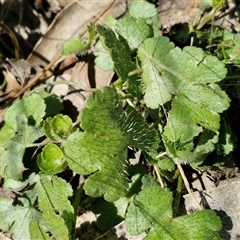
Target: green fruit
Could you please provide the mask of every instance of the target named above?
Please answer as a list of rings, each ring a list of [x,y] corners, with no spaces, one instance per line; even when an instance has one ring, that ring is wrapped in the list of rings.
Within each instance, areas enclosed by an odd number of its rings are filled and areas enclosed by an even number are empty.
[[[67,137],[70,133],[72,129],[72,122],[71,118],[66,115],[59,114],[53,118],[51,122],[52,128],[52,129],[56,135],[63,139]]]
[[[66,161],[64,160],[64,156],[62,151],[56,144],[50,143],[44,147],[42,151],[38,156],[37,163],[42,172],[46,173],[47,174],[53,175],[61,172],[64,171],[67,165]]]
[[[72,131],[72,122],[71,118],[66,115],[60,114],[59,114],[54,117],[55,118],[49,117],[44,121],[43,128],[45,133],[48,138],[54,141],[61,141],[66,139]]]

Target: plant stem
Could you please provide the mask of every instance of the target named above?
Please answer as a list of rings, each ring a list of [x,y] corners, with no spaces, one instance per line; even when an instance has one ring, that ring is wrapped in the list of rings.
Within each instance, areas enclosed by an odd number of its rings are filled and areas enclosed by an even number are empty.
[[[143,70],[141,69],[136,69],[136,70],[129,72],[128,75],[129,77],[134,75],[142,73]]]
[[[155,163],[153,166],[157,176],[159,182],[162,188],[164,188],[164,184],[161,176],[158,168]]]
[[[60,80],[58,81],[48,83],[44,84],[43,84],[40,86],[33,89],[34,92],[36,92],[44,89],[49,86],[52,86],[60,84],[64,84],[72,86],[76,91],[77,88],[80,89],[84,91],[91,92],[96,92],[97,90],[98,89],[94,88],[85,87],[75,82],[64,80]]]
[[[173,217],[175,218],[177,214],[179,206],[181,195],[181,194],[183,187],[183,180],[181,174],[178,174],[178,180],[176,192],[173,205]]]
[[[212,9],[210,13],[206,16],[203,18],[203,19],[196,28],[196,30],[200,30],[203,26],[212,20],[217,10],[216,9]]]
[[[74,209],[75,217],[75,223],[72,225],[75,226],[76,222],[76,218],[78,215],[78,209],[80,204],[81,196],[82,198],[83,189],[83,185],[82,183],[80,187],[76,192],[75,197],[72,205]],[[72,239],[75,239],[76,237],[75,227],[73,227],[72,232]]]
[[[193,194],[191,190],[187,179],[180,163],[179,164],[179,159],[175,158],[175,161],[182,177],[184,183],[187,190],[189,194],[193,199],[198,209],[201,210],[202,208],[198,202],[196,198]]]

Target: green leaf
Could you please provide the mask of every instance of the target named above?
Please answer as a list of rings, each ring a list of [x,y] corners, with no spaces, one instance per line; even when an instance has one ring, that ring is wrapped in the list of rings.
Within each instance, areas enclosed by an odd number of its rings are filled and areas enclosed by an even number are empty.
[[[14,137],[16,129],[6,124],[3,124],[5,125],[1,128],[0,133],[0,146],[3,147],[4,147],[5,144],[13,137]]]
[[[42,151],[38,156],[37,162],[39,167],[43,173],[49,174],[52,175],[59,173],[65,170],[67,164],[64,158],[64,155],[62,151],[56,144],[50,143],[44,147]]]
[[[175,218],[172,217],[172,193],[168,190],[155,185],[151,187],[145,188],[138,194],[130,204],[127,211],[125,220],[128,231],[133,235],[137,235],[147,230],[148,230],[148,234],[144,239],[152,240],[159,239],[174,239],[178,240],[193,239],[204,240],[221,239],[217,233],[221,228],[221,221],[212,210],[204,210],[196,212],[192,214]]]
[[[129,145],[144,150],[153,148],[154,149],[158,148],[159,142],[159,137],[157,133],[154,129],[149,127],[140,114],[136,110],[129,106],[125,111],[122,108],[121,103],[118,99],[115,89],[110,87],[106,87],[101,90],[97,91],[94,96],[89,98],[86,103],[86,108],[83,110],[81,118],[81,126],[86,132],[77,132],[72,134],[63,145],[65,157],[71,169],[81,174],[87,175],[92,174],[86,181],[84,187],[86,194],[93,197],[99,197],[103,195],[107,201],[115,201],[120,197],[125,195],[127,190],[128,185],[126,179],[126,164],[125,160],[127,156],[127,146]]]
[[[150,26],[152,26],[153,32],[153,36],[159,36],[159,28],[160,30],[158,12],[154,5],[148,2],[144,1],[133,1],[129,7],[129,13],[131,17],[136,18],[141,18],[145,19]]]
[[[196,147],[196,152],[201,152],[203,154],[207,154],[211,152],[215,149],[215,144],[218,142],[219,138],[218,134],[214,132],[210,131],[206,129],[205,128],[199,138],[199,140]]]
[[[102,230],[105,230],[110,229],[118,224],[122,221],[124,220],[125,214],[130,201],[131,201],[134,195],[138,193],[141,189],[142,182],[141,181],[143,175],[147,173],[147,172],[144,166],[140,164],[135,164],[137,165],[130,165],[128,169],[129,177],[131,180],[126,197],[118,199],[117,201],[113,202],[108,202],[102,198],[97,199],[91,204],[91,208],[94,213],[98,215],[97,219],[97,223],[98,227]]]
[[[133,61],[132,62],[131,50],[126,40],[120,35],[116,35],[116,33],[110,29],[107,28],[100,25],[97,25],[97,30],[100,36],[100,40],[103,41],[103,45],[107,48],[109,52],[114,65],[114,69],[116,72],[119,78],[123,80],[123,81],[127,81],[129,90],[131,94],[136,97],[140,95],[141,94],[140,83],[138,80],[138,76],[136,75],[129,76],[129,73],[135,71],[136,67]]]
[[[15,189],[24,185],[29,184],[29,187],[25,190],[23,196],[19,196],[16,202],[14,207],[13,203],[13,199],[9,199],[0,197],[0,229],[5,232],[10,232],[14,240],[30,239],[30,233],[29,224],[32,222],[37,222],[40,226],[44,226],[42,219],[41,213],[34,208],[35,203],[37,198],[36,189],[39,180],[39,176],[32,174],[25,183],[13,181],[12,179],[5,179],[4,188]]]
[[[165,171],[173,171],[175,169],[175,165],[173,161],[169,157],[165,156],[162,157],[158,160],[157,165],[160,169],[160,170]]]
[[[40,127],[32,126],[27,125],[28,120],[25,116],[21,115],[16,118],[16,132],[15,136],[10,139],[4,146],[0,154],[0,175],[1,175],[7,178],[20,179],[22,178],[22,174],[25,169],[23,162],[23,158],[26,148],[31,147],[32,144],[41,137],[44,135]]]
[[[119,77],[120,78],[125,81],[128,79],[128,73],[134,70],[135,70],[135,64],[132,62],[131,57],[131,51],[125,39],[121,36],[120,35],[116,36],[116,35],[112,30],[107,28],[100,25],[97,25],[97,30],[101,37],[100,40],[104,41],[103,43],[109,50],[112,60],[114,64],[114,67]]]
[[[154,4],[149,3],[145,1],[133,1],[130,6],[129,9],[129,13],[132,17],[136,18],[140,18],[147,19],[155,17],[157,14],[158,16],[158,12]]]
[[[131,49],[137,49],[144,40],[152,36],[152,30],[144,18],[135,19],[131,17],[126,17],[121,19],[120,19],[115,26],[114,30],[119,34],[126,39]]]
[[[226,122],[223,117],[221,120],[221,126],[219,130],[219,140],[217,144],[216,145],[216,151],[218,155],[221,155],[225,156],[229,154],[233,151],[235,147],[235,143],[236,141],[235,137],[232,132],[229,125],[227,125],[227,122]]]
[[[214,57],[205,55],[202,50],[194,47],[186,47],[182,50],[176,48],[169,52],[165,59],[165,66],[171,66],[174,70],[174,72],[168,71],[165,70],[163,74],[170,80],[171,79],[175,88],[176,94],[173,100],[167,124],[164,130],[164,133],[170,141],[174,142],[178,141],[187,142],[191,140],[201,132],[203,131],[203,127],[212,131],[217,131],[220,126],[220,114],[229,107],[229,99],[225,92],[223,92],[215,82],[217,82],[224,78],[226,74],[226,69],[224,68],[224,64]]]
[[[114,64],[111,58],[110,54],[107,50],[106,47],[103,46],[104,40],[100,41],[99,39],[95,45],[95,48],[99,50],[98,51],[94,51],[94,54],[96,57],[94,61],[96,66],[97,66],[102,69],[106,71],[111,70],[113,70],[114,66]]]
[[[78,37],[73,37],[64,43],[62,50],[62,55],[64,55],[79,54],[87,50],[88,47],[84,41]]]
[[[43,218],[47,228],[52,234],[56,239],[68,239],[71,233],[75,223],[75,219],[73,207],[71,205],[68,199],[72,194],[72,190],[71,186],[62,179],[55,176],[51,176],[41,175],[40,184],[37,189],[38,189],[39,199],[38,197],[39,207],[43,214]]]
[[[95,215],[96,214],[100,214],[97,219],[97,223],[98,227],[102,230],[105,230],[110,229],[118,224],[124,220],[125,213],[128,205],[129,203],[128,199],[124,198],[121,198],[114,202],[108,202],[102,198],[99,198],[91,204],[91,208]]]
[[[155,179],[152,175],[148,174],[148,175],[143,176],[142,180],[141,178],[142,184],[141,190],[142,188],[142,190],[147,188],[151,188],[155,186],[155,187],[159,187],[159,182],[157,182],[156,177]]]
[[[162,105],[167,102],[171,100],[172,96],[175,92],[175,90],[172,81],[164,76],[161,72],[159,72],[158,66],[161,62],[166,56],[175,46],[171,43],[170,43],[168,38],[162,37],[157,37],[155,38],[150,38],[144,41],[140,48],[139,48],[137,56],[140,60],[142,69],[143,69],[142,76],[143,81],[146,87],[146,91],[144,96],[144,100],[146,104],[149,108],[156,109],[160,105]]]
[[[3,231],[10,231],[13,235],[13,239],[15,240],[30,239],[29,230],[29,223],[33,221],[41,221],[41,213],[39,212],[31,206],[14,206],[12,205],[12,201],[9,200],[4,198],[0,198],[0,229]]]
[[[46,107],[45,113],[45,117],[52,116],[56,115],[57,114],[63,110],[63,100],[58,96],[54,94],[50,94],[45,91],[42,91],[38,93],[43,99],[45,101]]]
[[[39,175],[34,173],[33,173],[27,177],[29,178],[23,182],[18,181],[14,179],[6,178],[4,180],[4,188],[12,189],[16,189],[21,188],[25,186],[25,188],[22,192],[24,193],[23,197],[18,197],[18,199],[17,203],[20,205],[29,206],[29,204],[33,204],[32,205],[36,202],[38,194],[37,193],[36,186],[38,185],[39,181]]]
[[[9,107],[4,117],[5,123],[15,129],[17,125],[16,121],[16,117],[21,115],[23,114],[28,118],[28,122],[29,124],[37,127],[40,123],[45,114],[46,105],[45,104],[44,100],[37,94],[34,93],[30,95],[23,98],[23,99],[19,100]]]
[[[45,240],[49,240],[51,239],[45,232],[41,226],[36,222],[30,222],[29,226],[30,238],[31,239]]]
[[[90,48],[90,46],[94,37],[95,29],[93,24],[91,22],[90,25],[87,26],[88,37],[87,41],[85,41],[78,37],[73,37],[64,43],[62,50],[62,55],[66,55],[77,54],[77,55],[83,53]]]
[[[69,239],[70,234],[66,225],[63,218],[56,213],[48,211],[44,211],[46,212],[43,212],[43,216],[44,222],[46,226],[50,231],[52,235],[53,235],[55,239]]]

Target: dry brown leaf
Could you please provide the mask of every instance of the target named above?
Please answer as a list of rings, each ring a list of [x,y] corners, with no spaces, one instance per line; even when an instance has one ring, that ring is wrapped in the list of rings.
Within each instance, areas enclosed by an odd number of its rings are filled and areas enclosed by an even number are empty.
[[[84,36],[87,31],[87,25],[91,23],[103,23],[107,15],[111,12],[115,18],[124,13],[125,7],[119,2],[114,2],[106,1],[102,2],[90,1],[76,1],[68,6],[63,10],[52,24],[44,37],[39,42],[31,55],[29,56],[28,61],[33,65],[40,65],[44,66],[58,56],[65,41],[74,36]],[[90,61],[84,61],[77,63],[74,67],[69,68],[60,75],[52,77],[50,81],[64,80],[76,82],[81,86],[89,88],[90,87],[101,87],[109,85],[112,79],[113,73],[112,71],[104,71],[94,66],[92,58]],[[78,91],[76,92],[66,84],[61,84],[53,87],[51,92],[61,96],[66,94],[65,100],[70,100],[76,108],[79,113],[84,106],[85,99],[91,94],[88,92]],[[72,63],[71,61],[72,57],[61,58],[60,70],[63,67],[67,66]]]
[[[107,14],[112,13],[114,17],[120,16],[125,10],[124,6],[119,2],[105,1],[101,2],[91,1],[76,1],[69,5],[62,11],[60,12],[58,16],[53,22],[50,26],[48,31],[43,38],[39,40],[32,54],[28,57],[28,61],[33,65],[44,66],[55,58],[60,54],[62,47],[65,41],[74,36],[84,36],[87,31],[87,26],[90,22],[94,23],[98,22],[103,23]]]

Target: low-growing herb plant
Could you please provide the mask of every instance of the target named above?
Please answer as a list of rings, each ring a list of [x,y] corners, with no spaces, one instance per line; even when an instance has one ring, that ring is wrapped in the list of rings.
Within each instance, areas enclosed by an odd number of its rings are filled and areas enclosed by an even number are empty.
[[[17,101],[8,108],[0,134],[0,174],[4,179],[4,188],[13,191],[22,186],[28,185],[21,193],[5,197],[0,197],[0,229],[5,232],[10,232],[13,239],[73,239],[78,208],[86,197],[90,199],[92,211],[98,215],[97,223],[100,229],[107,230],[124,220],[129,234],[136,235],[146,232],[145,239],[212,239],[220,239],[221,222],[213,210],[200,210],[188,215],[177,216],[177,210],[173,208],[174,194],[168,187],[177,167],[181,169],[181,164],[188,164],[195,168],[205,166],[205,161],[208,155],[216,151],[218,155],[227,156],[234,148],[230,129],[226,124],[223,113],[230,107],[230,100],[226,92],[222,90],[219,84],[227,76],[227,70],[223,61],[199,48],[188,46],[181,49],[177,47],[166,37],[160,36],[158,13],[154,5],[143,1],[133,1],[129,8],[129,14],[118,20],[109,18],[108,24],[88,26],[89,37],[87,41],[75,37],[64,44],[62,55],[77,54],[88,51],[93,51],[96,65],[105,70],[114,70],[119,78],[109,86],[97,90],[87,99],[78,124],[74,125],[69,117],[60,113],[63,108],[62,99],[46,92],[34,92]],[[73,191],[72,186],[60,176],[67,169],[86,177],[79,189]],[[153,166],[153,172],[149,171],[141,162],[132,165],[128,158],[128,148],[140,151],[148,165]]]

